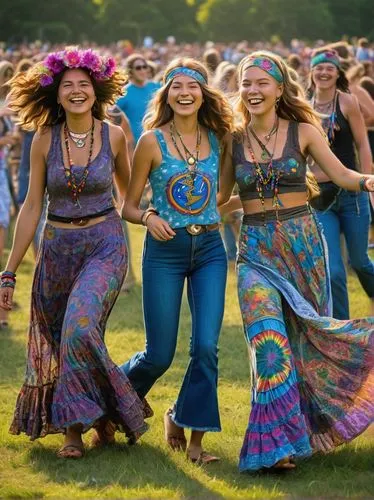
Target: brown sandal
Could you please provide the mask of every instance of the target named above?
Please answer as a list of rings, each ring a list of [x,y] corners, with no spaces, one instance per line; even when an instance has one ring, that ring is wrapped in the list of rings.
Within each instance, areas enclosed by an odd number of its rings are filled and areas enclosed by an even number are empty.
[[[270,468],[271,471],[275,471],[278,472],[283,471],[292,470],[296,468],[296,465],[292,458],[288,457],[285,458],[280,460]]]
[[[92,438],[91,443],[92,448],[99,448],[101,447],[115,444],[115,437],[116,427],[114,423],[110,421],[101,421],[98,426],[94,429],[95,433]]]
[[[179,428],[180,430],[180,434],[173,434],[173,431],[169,430],[172,425],[177,425],[171,420],[171,415],[173,411],[171,407],[164,413],[164,425],[165,439],[171,448],[176,451],[186,451],[187,445],[187,441],[185,437],[183,428]]]
[[[210,454],[205,451],[202,451],[197,458],[192,458],[187,451],[187,457],[191,462],[196,464],[198,465],[202,465],[220,461],[220,458],[216,456]]]
[[[72,445],[67,445],[58,450],[57,455],[58,458],[77,459],[83,458],[85,454],[85,449],[83,445],[76,445],[70,444]],[[73,455],[72,452],[76,452]]]

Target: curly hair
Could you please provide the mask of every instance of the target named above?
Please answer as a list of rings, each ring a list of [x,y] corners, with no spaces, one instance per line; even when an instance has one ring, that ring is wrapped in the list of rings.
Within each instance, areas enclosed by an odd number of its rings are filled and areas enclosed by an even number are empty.
[[[218,138],[221,139],[232,130],[233,115],[231,107],[223,94],[209,85],[198,82],[201,88],[203,97],[203,102],[198,112],[198,122],[203,126],[214,131]],[[167,103],[168,94],[172,81],[166,83],[166,77],[172,70],[178,67],[186,67],[199,72],[208,82],[208,72],[205,66],[200,62],[191,58],[177,58],[170,63],[164,72],[163,81],[163,85],[158,91],[151,102],[144,120],[144,129],[147,130],[160,127],[172,120],[174,112]]]
[[[64,109],[58,105],[57,100],[58,91],[63,75],[68,68],[65,69],[55,76],[52,84],[44,87],[40,83],[40,71],[41,63],[37,63],[30,68],[27,72],[22,72],[17,74],[9,81],[10,89],[8,96],[9,107],[17,114],[20,126],[25,130],[36,130],[42,127],[51,126],[58,123],[63,123],[66,118]],[[114,103],[117,98],[123,95],[123,88],[127,81],[125,74],[121,70],[116,70],[110,79],[99,81],[94,79],[86,69],[82,68],[78,68],[89,76],[93,86],[96,98],[92,111],[93,116],[100,120],[106,119],[106,106]]]
[[[286,64],[282,58],[270,52],[264,51],[256,51],[245,57],[240,63],[238,67],[238,80],[240,84],[244,72],[247,68],[249,61],[255,58],[266,58],[271,60],[278,66],[283,78],[282,91],[276,112],[279,117],[285,120],[311,124],[318,129],[323,137],[325,136],[319,117],[305,97],[304,91],[302,87],[298,82],[298,76],[296,72]],[[245,127],[249,124],[251,117],[250,113],[240,97],[239,94],[234,108],[242,119],[238,126],[235,134],[237,138],[243,142],[244,138]],[[308,171],[306,180],[309,200],[319,194],[319,190],[318,185],[313,174]]]

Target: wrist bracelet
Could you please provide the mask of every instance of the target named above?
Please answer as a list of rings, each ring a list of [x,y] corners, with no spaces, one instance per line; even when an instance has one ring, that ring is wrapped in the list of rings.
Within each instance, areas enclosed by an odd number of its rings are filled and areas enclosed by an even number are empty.
[[[368,177],[362,176],[359,181],[359,187],[360,191],[368,192],[368,190],[366,186],[366,182],[368,179]]]
[[[5,277],[10,278],[16,278],[16,274],[10,271],[4,270],[0,275],[0,277],[5,278]]]
[[[141,224],[145,226],[146,226],[146,222],[147,220],[152,214],[157,215],[158,215],[158,212],[153,208],[148,208],[148,209],[144,211],[141,217]]]

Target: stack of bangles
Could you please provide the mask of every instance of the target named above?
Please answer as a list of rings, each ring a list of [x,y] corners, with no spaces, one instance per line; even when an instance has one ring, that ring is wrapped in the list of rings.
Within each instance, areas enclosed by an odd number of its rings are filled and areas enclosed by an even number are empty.
[[[148,218],[152,215],[158,215],[158,213],[156,209],[152,208],[148,208],[148,209],[144,211],[141,217],[141,224],[146,227]]]
[[[15,288],[16,280],[16,274],[10,271],[4,271],[1,273],[0,282],[0,288]]]
[[[366,185],[366,181],[370,179],[368,178],[370,177],[362,176],[359,181],[359,185],[360,191],[370,192]]]

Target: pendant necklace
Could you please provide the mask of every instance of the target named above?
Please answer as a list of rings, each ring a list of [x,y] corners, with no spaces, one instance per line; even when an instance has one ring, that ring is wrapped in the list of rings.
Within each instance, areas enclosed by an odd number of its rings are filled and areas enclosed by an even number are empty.
[[[89,171],[89,167],[91,163],[94,141],[94,119],[90,131],[90,144],[89,151],[88,160],[83,172],[81,180],[78,182],[73,171],[74,164],[71,157],[71,153],[69,141],[70,136],[66,121],[64,127],[64,141],[66,149],[69,167],[64,167],[65,177],[67,182],[67,186],[71,191],[73,201],[76,206],[80,206],[79,201],[79,195],[83,190],[86,184],[86,180],[88,176]]]

